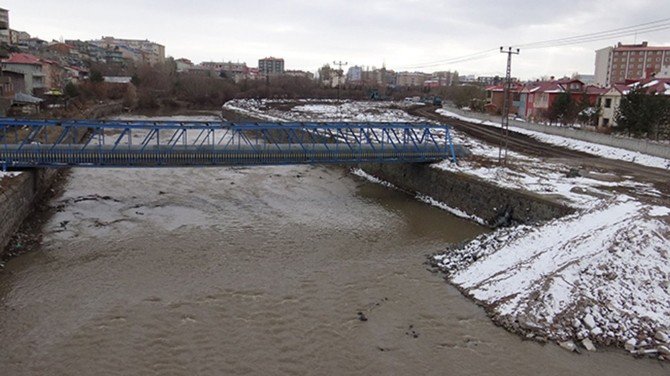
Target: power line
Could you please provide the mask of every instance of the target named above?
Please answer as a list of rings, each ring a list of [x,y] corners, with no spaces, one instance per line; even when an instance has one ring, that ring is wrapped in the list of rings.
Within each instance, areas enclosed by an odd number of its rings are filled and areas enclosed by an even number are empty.
[[[408,69],[415,68],[420,68],[442,64],[448,64],[454,62],[458,62],[462,60],[467,61],[472,58],[476,58],[481,57],[485,55],[489,55],[498,50],[497,48],[490,49],[481,51],[474,53],[452,58],[422,63],[414,65],[403,66],[399,67]]]
[[[556,42],[539,42],[527,45],[524,49],[538,49],[556,47],[587,43],[591,42],[600,41],[647,33],[670,29],[670,21],[669,23],[643,28],[619,32],[615,32],[593,36],[583,37],[576,37]]]
[[[518,44],[519,47],[526,49],[537,45],[544,44],[558,43],[569,42],[577,39],[605,37],[609,37],[609,35],[618,35],[620,34],[635,33],[639,31],[635,30],[630,29],[647,28],[652,28],[660,26],[667,26],[670,21],[669,17],[664,19],[658,20],[630,26],[618,28],[597,32],[562,38],[553,39],[522,44]],[[664,25],[657,25],[662,24]]]
[[[522,47],[527,50],[548,48],[574,45],[619,38],[633,35],[649,33],[670,29],[670,18],[666,18],[634,25],[568,37],[518,44],[515,46]],[[466,55],[419,64],[398,67],[401,69],[407,69],[430,68],[445,65],[449,65],[478,60],[490,57],[499,49],[493,48]]]

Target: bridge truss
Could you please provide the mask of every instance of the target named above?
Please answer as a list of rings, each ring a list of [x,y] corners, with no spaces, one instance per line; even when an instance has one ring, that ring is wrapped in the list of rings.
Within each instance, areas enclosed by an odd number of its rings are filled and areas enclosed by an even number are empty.
[[[50,120],[6,119],[0,119],[0,164],[4,170],[18,168],[97,167],[170,167],[305,164],[415,163],[432,162],[445,159],[457,161],[449,126],[424,123],[352,123],[296,122],[244,123],[222,122]]]

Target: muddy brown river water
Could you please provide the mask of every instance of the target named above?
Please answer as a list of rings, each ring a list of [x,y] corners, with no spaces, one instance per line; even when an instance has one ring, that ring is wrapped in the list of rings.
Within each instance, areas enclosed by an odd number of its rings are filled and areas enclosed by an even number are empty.
[[[442,249],[445,243],[467,240],[486,230],[412,199],[406,195],[360,179],[339,168],[292,166],[237,169],[181,169],[73,170],[63,196],[51,201],[57,212],[48,222],[41,247],[10,261],[0,273],[0,375],[240,375],[244,374],[331,375],[668,375],[668,369],[655,360],[637,360],[616,350],[577,356],[554,346],[525,341],[493,325],[482,310],[442,280],[442,276],[426,271],[425,255]],[[359,311],[369,320],[358,320]]]

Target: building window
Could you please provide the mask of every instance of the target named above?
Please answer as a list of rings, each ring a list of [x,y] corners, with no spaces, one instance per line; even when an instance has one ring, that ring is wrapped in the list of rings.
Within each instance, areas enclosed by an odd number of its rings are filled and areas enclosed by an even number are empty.
[[[605,101],[605,108],[611,108],[612,103],[612,99],[610,98],[606,98]]]
[[[610,119],[608,118],[603,118],[603,126],[607,127],[608,125],[609,127],[609,123]]]

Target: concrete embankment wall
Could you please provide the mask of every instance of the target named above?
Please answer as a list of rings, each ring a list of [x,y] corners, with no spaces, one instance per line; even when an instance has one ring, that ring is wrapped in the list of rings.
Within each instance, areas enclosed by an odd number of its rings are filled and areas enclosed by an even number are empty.
[[[42,199],[59,177],[59,170],[53,169],[34,169],[22,171],[18,176],[10,178],[0,189],[0,257],[4,253],[11,238],[25,220],[34,212],[37,202]],[[88,109],[82,114],[82,118],[99,118],[122,112],[122,106],[119,102],[98,105]]]
[[[460,173],[456,173],[433,168],[429,165],[409,164],[368,164],[360,166],[364,171],[409,192],[427,195],[451,207],[483,219],[489,226],[494,227],[516,223],[532,224],[556,218],[572,213],[573,209],[559,203],[532,193],[502,188],[486,181]]]
[[[58,177],[58,171],[51,169],[36,169],[24,172],[17,176],[12,178],[5,187],[0,190],[0,255],[3,253],[11,238],[22,223],[34,211],[37,200],[44,196]]]
[[[618,137],[587,130],[583,130],[566,127],[550,126],[547,125],[510,120],[510,125],[527,130],[539,132],[603,145],[615,147],[663,158],[670,159],[670,145],[660,143],[647,140],[636,139],[624,137]],[[446,110],[453,112],[462,116],[500,123],[501,117],[478,113],[461,111],[455,108],[447,107]]]

